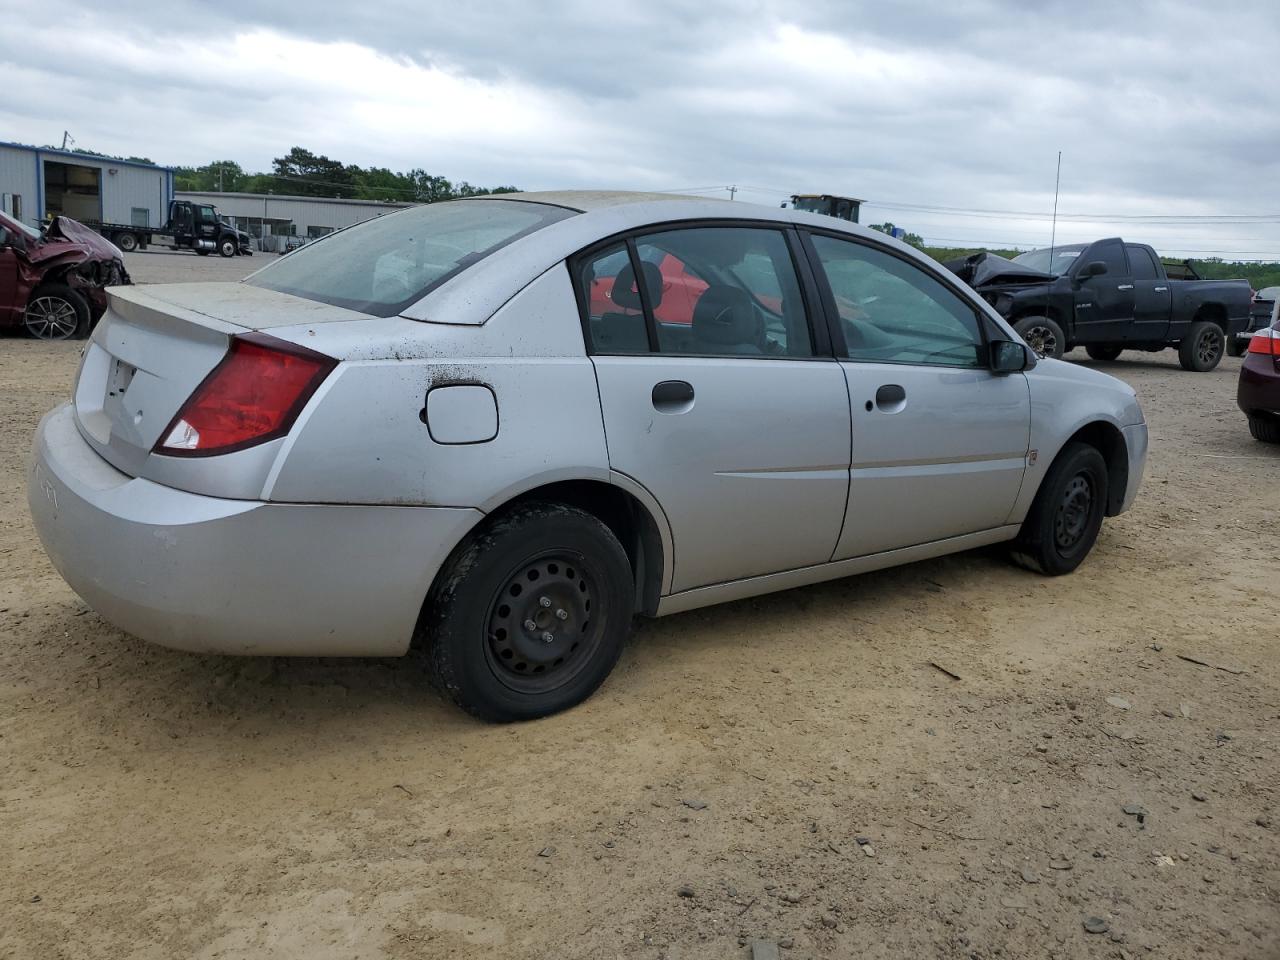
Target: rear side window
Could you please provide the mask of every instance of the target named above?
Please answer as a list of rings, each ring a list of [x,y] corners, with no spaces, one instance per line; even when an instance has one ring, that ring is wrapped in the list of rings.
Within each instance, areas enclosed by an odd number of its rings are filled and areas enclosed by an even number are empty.
[[[813,344],[799,281],[785,236],[776,229],[739,227],[694,227],[638,236],[634,240],[634,259],[622,243],[608,248],[582,262],[577,282],[586,305],[592,352],[600,354],[632,354],[648,352],[651,345],[664,355],[800,358],[813,357]]]
[[[1150,252],[1146,248],[1139,246],[1128,246],[1127,248],[1132,275],[1135,280],[1154,280],[1158,278],[1157,268]]]
[[[253,285],[378,316],[393,316],[423,297],[435,287],[504,246],[543,227],[575,215],[573,210],[524,201],[467,200],[424,205],[381,217],[335,233],[295,251],[246,282]]]

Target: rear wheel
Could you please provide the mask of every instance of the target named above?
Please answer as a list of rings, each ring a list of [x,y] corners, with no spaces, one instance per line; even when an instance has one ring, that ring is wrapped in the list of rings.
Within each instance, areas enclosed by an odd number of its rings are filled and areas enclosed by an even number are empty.
[[[578,704],[598,688],[616,663],[630,629],[634,596],[630,562],[613,532],[596,517],[576,508],[554,503],[532,503],[518,507],[470,537],[455,552],[438,577],[419,624],[419,633],[428,646],[428,667],[437,686],[466,711],[482,719],[501,722],[541,717]]]
[[[63,284],[47,284],[33,292],[23,315],[24,327],[29,335],[37,339],[48,340],[63,340],[82,337],[88,332],[90,313],[88,304],[80,294]]]
[[[1080,442],[1072,442],[1060,453],[1044,479],[1013,548],[1013,559],[1024,567],[1051,576],[1066,574],[1076,569],[1092,549],[1103,521],[1108,494],[1108,476],[1105,460],[1096,448]]]
[[[1221,328],[1212,322],[1198,321],[1191,325],[1186,337],[1179,343],[1179,361],[1184,370],[1196,372],[1209,372],[1217,366],[1225,351],[1225,336]]]
[[[1057,359],[1062,357],[1066,349],[1066,338],[1060,326],[1052,318],[1041,316],[1021,318],[1013,325],[1014,329],[1039,356]]]
[[[135,234],[124,232],[115,235],[114,241],[121,251],[126,252],[134,252],[138,247],[138,239]]]
[[[1265,443],[1280,444],[1280,417],[1270,417],[1264,414],[1248,414],[1248,422],[1251,435],[1257,440]]]
[[[238,244],[235,238],[229,237],[224,237],[219,243],[218,250],[220,255],[225,258],[230,258],[235,256],[238,248]]]
[[[1089,357],[1097,361],[1108,362],[1116,360],[1121,353],[1123,348],[1114,346],[1096,345],[1086,346],[1086,352]]]

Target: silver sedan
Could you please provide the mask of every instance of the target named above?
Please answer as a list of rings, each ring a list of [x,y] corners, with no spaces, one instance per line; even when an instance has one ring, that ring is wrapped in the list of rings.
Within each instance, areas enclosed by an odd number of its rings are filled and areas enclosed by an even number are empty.
[[[591,695],[615,665],[635,614],[657,616],[1005,541],[1019,563],[1050,576],[1072,571],[1090,551],[1104,518],[1127,510],[1140,487],[1148,430],[1132,389],[1090,369],[1036,357],[996,313],[934,262],[893,239],[829,217],[743,204],[639,194],[555,193],[510,195],[414,207],[331,235],[281,259],[242,282],[113,288],[109,308],[87,345],[70,402],[45,415],[35,439],[28,503],[54,566],[93,608],[123,629],[153,642],[188,650],[271,655],[399,655],[421,647],[436,683],[463,708],[491,721],[530,718],[566,708]]]

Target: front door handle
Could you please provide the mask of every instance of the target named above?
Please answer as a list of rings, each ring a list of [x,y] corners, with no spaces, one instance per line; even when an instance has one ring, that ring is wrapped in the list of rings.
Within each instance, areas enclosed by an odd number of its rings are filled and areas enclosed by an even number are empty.
[[[670,413],[683,413],[692,406],[695,395],[693,386],[688,382],[681,380],[668,380],[657,383],[652,390],[651,397],[653,405],[659,412]]]
[[[1134,284],[1121,284],[1117,286],[1117,290],[1130,290],[1134,289]]]

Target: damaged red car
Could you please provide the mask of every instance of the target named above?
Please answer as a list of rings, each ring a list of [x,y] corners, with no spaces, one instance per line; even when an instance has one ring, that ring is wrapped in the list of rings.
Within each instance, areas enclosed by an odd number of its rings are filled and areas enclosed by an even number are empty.
[[[96,232],[70,218],[56,217],[42,233],[0,212],[0,328],[21,327],[37,339],[56,340],[84,337],[107,309],[106,287],[131,283],[120,250]]]

